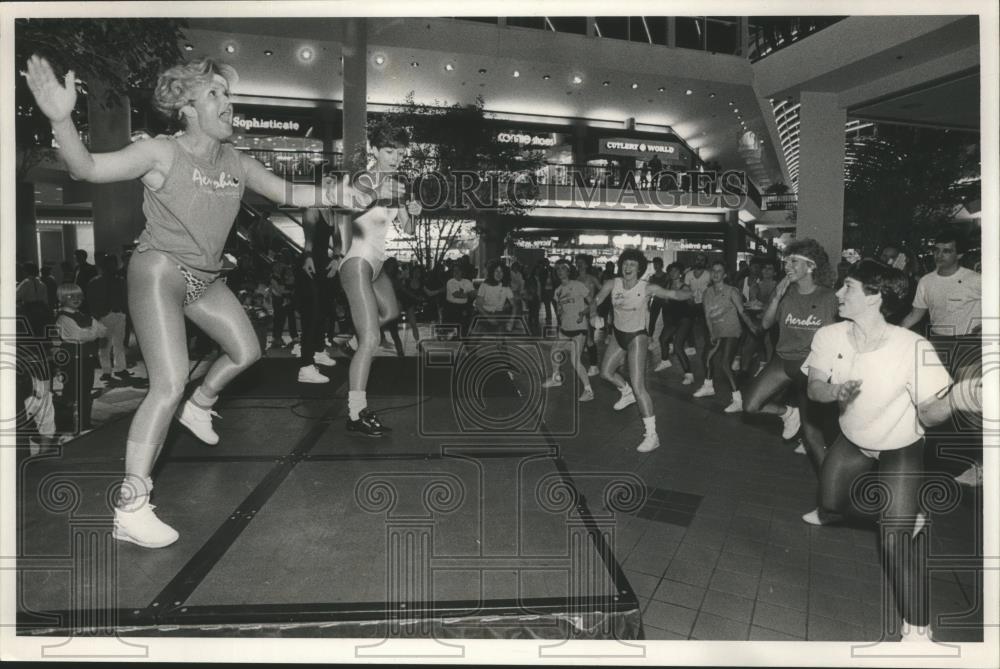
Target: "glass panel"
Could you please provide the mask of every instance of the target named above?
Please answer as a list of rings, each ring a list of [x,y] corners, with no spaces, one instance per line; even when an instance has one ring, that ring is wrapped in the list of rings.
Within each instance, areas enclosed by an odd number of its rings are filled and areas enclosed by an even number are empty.
[[[629,21],[628,17],[597,17],[596,21],[599,27],[600,36],[607,38],[628,40],[628,31]]]
[[[512,26],[528,28],[541,29],[543,30],[547,28],[544,17],[508,17],[506,22],[508,26]]]
[[[642,17],[629,17],[629,23],[630,41],[639,42],[650,43],[643,23]]]
[[[561,32],[585,35],[587,22],[586,17],[548,17],[550,21],[557,31]]]
[[[676,17],[676,46],[684,48],[699,49],[703,49],[704,24],[704,19],[701,17]]]
[[[733,54],[739,49],[739,37],[737,17],[712,17],[708,19],[707,42],[706,49],[711,52]]]
[[[645,16],[647,26],[651,35],[654,44],[667,45],[667,17],[657,16]]]

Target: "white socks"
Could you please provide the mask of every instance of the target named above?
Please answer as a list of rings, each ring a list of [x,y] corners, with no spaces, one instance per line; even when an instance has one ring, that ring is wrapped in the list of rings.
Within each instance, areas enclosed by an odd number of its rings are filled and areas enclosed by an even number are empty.
[[[646,435],[656,435],[656,421],[655,416],[650,416],[648,417],[643,417],[643,421]]]
[[[348,404],[349,418],[354,421],[358,420],[360,417],[360,412],[367,407],[366,391],[362,391],[350,390],[348,394]]]
[[[190,399],[197,407],[204,409],[211,409],[218,399],[218,395],[214,395],[210,397],[203,391],[204,386],[200,385],[193,393]]]

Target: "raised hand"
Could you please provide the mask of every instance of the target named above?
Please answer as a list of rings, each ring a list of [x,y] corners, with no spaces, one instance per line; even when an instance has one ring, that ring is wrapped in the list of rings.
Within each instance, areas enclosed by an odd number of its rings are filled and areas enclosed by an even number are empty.
[[[787,274],[778,284],[775,290],[775,294],[779,300],[787,291],[789,287],[791,282]]]
[[[75,74],[71,69],[66,73],[64,85],[59,82],[47,60],[34,54],[27,62],[26,80],[39,108],[53,125],[68,119],[75,106],[77,96]]]
[[[838,388],[837,395],[837,400],[842,407],[854,400],[860,393],[862,381],[858,380],[848,380]]]

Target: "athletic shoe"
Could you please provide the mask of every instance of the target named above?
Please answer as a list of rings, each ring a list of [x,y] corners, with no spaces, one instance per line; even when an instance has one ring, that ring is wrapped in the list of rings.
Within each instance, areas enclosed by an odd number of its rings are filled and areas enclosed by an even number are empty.
[[[299,369],[297,380],[300,383],[324,384],[327,383],[331,380],[321,373],[315,365],[307,365]]]
[[[839,514],[830,512],[821,511],[818,507],[802,516],[802,520],[811,525],[820,526],[834,524],[842,520],[843,516]]]
[[[731,365],[731,371],[739,371],[741,368],[741,356],[737,355],[734,359]]]
[[[802,455],[806,455],[807,451],[804,445],[804,442],[800,439],[799,439],[796,447],[793,451],[793,453]]]
[[[696,355],[697,351],[696,347],[685,347],[685,353],[690,356],[692,355]]]
[[[692,385],[694,382],[694,374],[689,372],[684,374],[684,377],[682,381],[682,385]]]
[[[650,434],[648,432],[638,446],[636,450],[643,453],[652,451],[660,446],[660,442],[656,433]]]
[[[359,414],[359,420],[352,420],[348,417],[346,424],[346,429],[350,432],[359,432],[365,436],[374,437],[380,437],[388,430],[378,420],[374,413],[367,409],[363,409]]]
[[[634,392],[630,386],[626,386],[626,389],[621,394],[619,399],[613,406],[614,410],[621,410],[635,403],[636,400]]]
[[[561,375],[558,374],[551,377],[542,383],[542,387],[545,388],[559,387],[563,385],[563,381]]]
[[[595,398],[593,391],[591,387],[586,387],[583,392],[578,399],[579,402],[588,402],[594,400]]]
[[[591,365],[588,369],[588,377],[593,377],[599,375],[600,372],[598,367],[595,365]]]
[[[801,422],[800,413],[798,408],[789,406],[781,417],[783,425],[782,438],[788,440],[794,437],[798,432],[801,426]]]
[[[315,365],[330,366],[336,366],[336,360],[331,357],[324,351],[320,351],[313,354],[313,361]]]
[[[731,404],[724,409],[724,413],[738,413],[743,411],[743,403],[740,391],[734,391],[732,394]]]
[[[955,481],[962,485],[973,487],[981,487],[983,482],[982,479],[982,467],[974,464],[961,474],[955,477]]]
[[[115,509],[113,533],[113,537],[118,540],[130,542],[146,548],[160,548],[173,544],[179,537],[178,532],[157,518],[154,512],[155,506],[147,502],[144,502],[134,510]]]
[[[661,360],[654,369],[654,372],[659,372],[667,369],[671,367],[672,363],[668,360]]]
[[[212,427],[212,417],[219,417],[219,414],[212,410],[199,407],[189,400],[184,403],[178,415],[179,422],[203,442],[209,445],[214,445],[218,443],[219,437]]]
[[[694,398],[711,397],[715,395],[714,385],[713,381],[709,380],[705,380],[703,384],[693,395]]]
[[[291,346],[290,355],[293,357],[300,357],[301,353],[301,345],[298,343],[296,343]]]

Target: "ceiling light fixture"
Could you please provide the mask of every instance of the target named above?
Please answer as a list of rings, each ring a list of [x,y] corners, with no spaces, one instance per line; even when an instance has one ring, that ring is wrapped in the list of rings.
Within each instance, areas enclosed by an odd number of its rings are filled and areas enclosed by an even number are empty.
[[[551,78],[551,76],[547,74],[546,74],[542,76],[543,80],[550,80]]]
[[[186,51],[190,51],[189,52],[194,50],[194,46],[190,44],[186,44],[184,48]]]
[[[225,51],[230,54],[233,54],[236,50],[235,46],[233,44],[229,44],[225,46]]]
[[[583,81],[582,77],[579,75],[574,75],[571,81],[575,84],[581,84]]]
[[[691,95],[693,94],[693,90],[692,89],[688,89],[685,91],[685,95]]]
[[[374,60],[375,64],[380,66],[385,64],[386,60],[385,56],[381,54],[379,54],[374,57]]]
[[[602,82],[602,86],[606,87],[610,86],[610,81],[606,80]]]
[[[419,67],[419,63],[416,61],[411,61],[410,65],[415,68],[418,67]]]
[[[515,78],[519,78],[520,76],[520,71],[516,69],[515,69],[512,74],[513,77]]]
[[[709,96],[712,100],[713,99],[716,97],[716,94],[714,93],[710,93]]]
[[[300,55],[301,59],[305,61],[309,61],[313,59],[314,55],[313,50],[309,47],[305,47],[300,50]]]
[[[487,69],[483,68],[479,68],[478,72],[480,75],[484,75],[487,73]]]
[[[265,56],[267,56],[269,57],[273,55],[273,51],[268,49],[263,52]]]
[[[631,88],[633,89],[637,89],[639,86],[640,85],[636,82],[634,82],[631,84]]]
[[[659,93],[660,92],[665,92],[665,87],[662,86],[658,88]]]
[[[455,67],[452,63],[446,63],[444,69],[449,72],[454,71]]]

